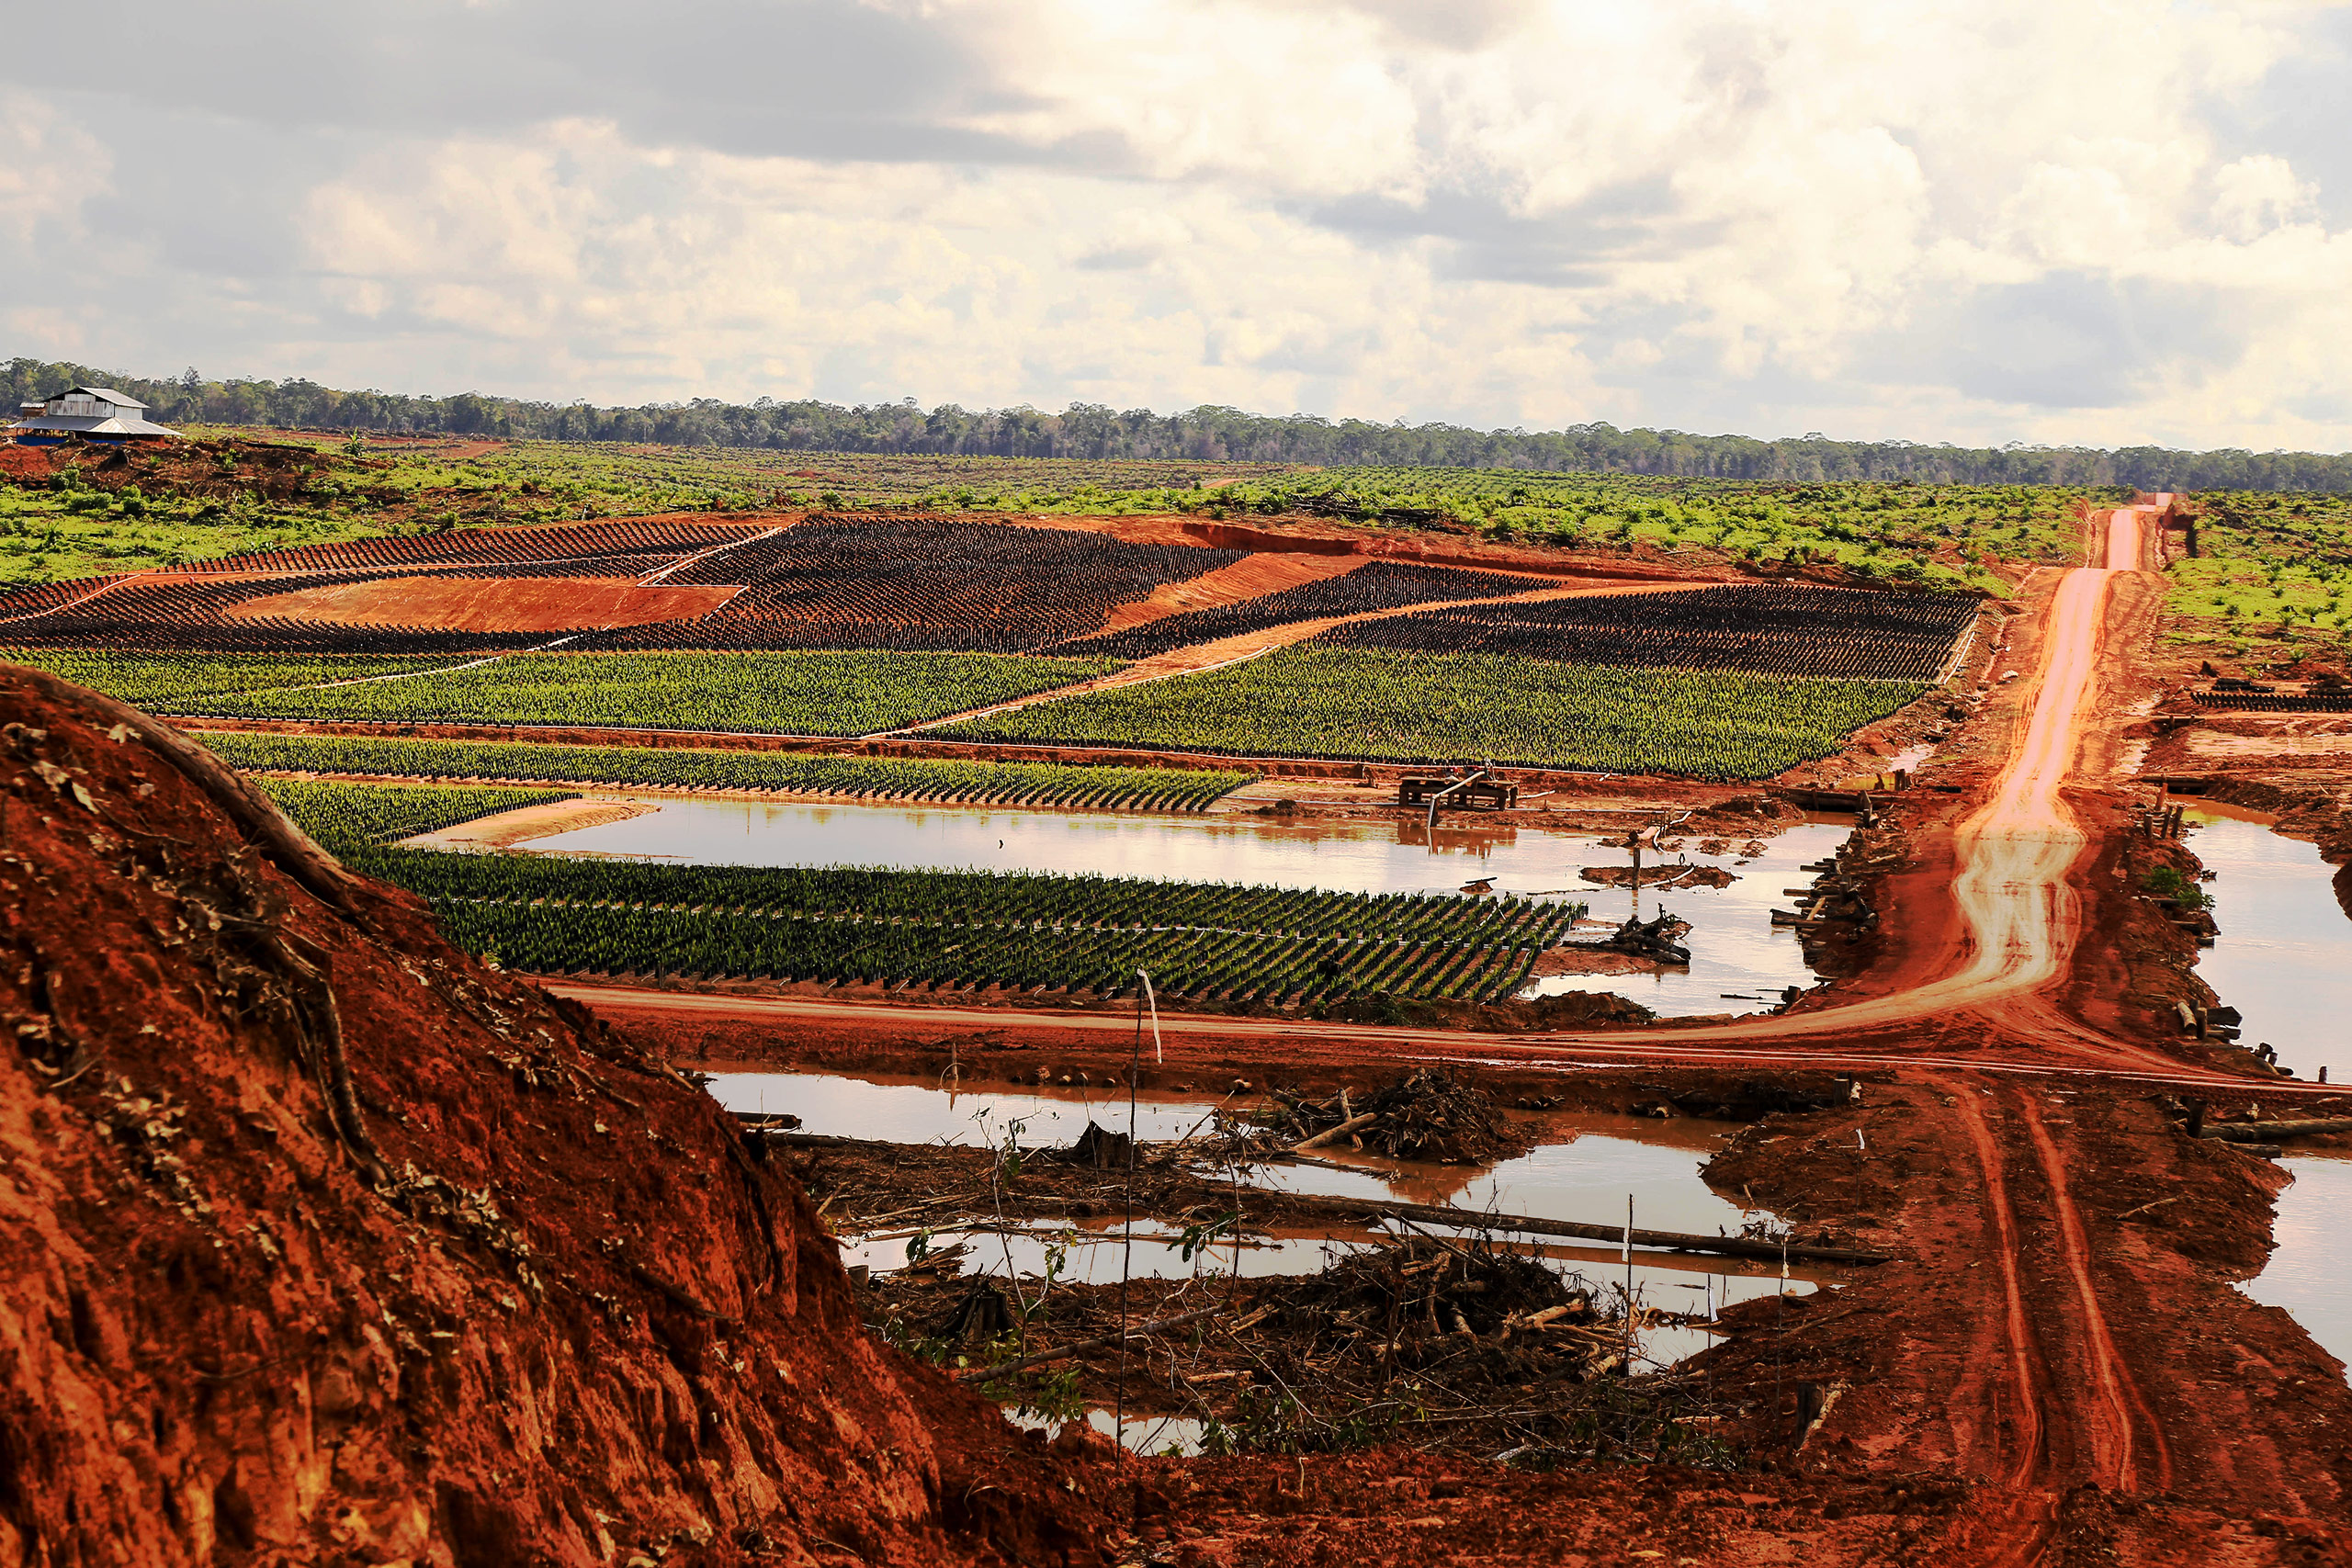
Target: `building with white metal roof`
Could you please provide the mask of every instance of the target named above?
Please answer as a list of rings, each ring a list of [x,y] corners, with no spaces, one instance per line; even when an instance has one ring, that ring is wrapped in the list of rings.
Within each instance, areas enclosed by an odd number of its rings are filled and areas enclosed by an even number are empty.
[[[145,419],[148,406],[113,389],[77,385],[40,401],[20,404],[20,416],[6,432],[17,442],[28,444],[54,443],[74,434],[98,440],[169,437],[182,438],[182,433]]]

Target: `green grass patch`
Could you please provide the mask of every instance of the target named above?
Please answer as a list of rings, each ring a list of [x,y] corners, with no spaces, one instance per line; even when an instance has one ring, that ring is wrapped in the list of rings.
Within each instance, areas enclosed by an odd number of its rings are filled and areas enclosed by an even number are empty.
[[[1736,673],[1573,665],[1472,654],[1428,654],[1328,648],[1309,643],[1215,671],[1086,694],[932,731],[962,739],[1161,748],[1252,756],[1305,756],[1393,761],[1476,761],[1621,773],[1666,773],[1714,780],[1758,779],[1836,752],[1851,731],[1892,712],[1928,689],[1919,682],[1788,679]]]

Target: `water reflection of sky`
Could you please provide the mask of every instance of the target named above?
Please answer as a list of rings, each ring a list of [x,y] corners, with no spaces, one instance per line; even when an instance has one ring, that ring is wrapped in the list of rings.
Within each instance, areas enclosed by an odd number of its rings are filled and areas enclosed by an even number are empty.
[[[609,854],[749,865],[880,865],[912,868],[1032,871],[1321,888],[1356,892],[1456,892],[1464,882],[1494,875],[1498,890],[1528,893],[1584,887],[1575,871],[1594,861],[1595,842],[1589,837],[1441,823],[1433,844],[1422,824],[1386,821],[1289,825],[1231,817],[1053,812],[1004,809],[672,800],[648,815],[532,840],[533,851]]]
[[[2262,1274],[2241,1287],[2253,1300],[2287,1310],[2314,1340],[2340,1360],[2352,1362],[2352,1266],[2347,1264],[2342,1243],[2346,1215],[2352,1213],[2352,1159],[2290,1156],[2278,1162],[2296,1179],[2278,1198],[2273,1236],[2276,1247]]]
[[[1492,877],[1495,892],[1587,900],[1596,916],[1614,921],[1634,912],[1632,892],[1587,882],[1582,867],[1629,863],[1626,849],[1589,835],[1492,826],[1459,818],[1430,834],[1418,820],[1291,824],[1232,818],[668,799],[648,815],[532,840],[532,851],[751,865],[884,865],[911,868],[1039,871],[1374,892],[1417,892],[1453,896],[1470,881]],[[1805,823],[1768,840],[1759,859],[1697,853],[1695,839],[1675,852],[1645,854],[1646,868],[1694,863],[1724,867],[1738,878],[1728,888],[1692,887],[1643,895],[1640,912],[1654,917],[1662,906],[1695,924],[1689,971],[1546,978],[1529,994],[1614,990],[1668,1017],[1761,1010],[1786,987],[1813,984],[1794,932],[1770,925],[1770,909],[1789,905],[1782,889],[1811,881],[1798,866],[1832,854],[1849,830],[1844,824]]]
[[[1635,1228],[1736,1235],[1745,1221],[1766,1215],[1712,1190],[1701,1173],[1724,1131],[1719,1124],[1577,1113],[1529,1115],[1544,1141],[1530,1154],[1484,1168],[1395,1161],[1330,1150],[1349,1168],[1277,1164],[1234,1174],[1243,1185],[1294,1192],[1453,1205],[1479,1211],[1609,1224],[1623,1224],[1630,1196]],[[952,1092],[916,1078],[806,1073],[724,1072],[712,1075],[708,1092],[731,1110],[797,1114],[807,1132],[896,1143],[1001,1144],[1016,1121],[1022,1147],[1033,1150],[1072,1143],[1090,1121],[1125,1131],[1131,1114],[1125,1095],[1098,1087]],[[1116,1214],[1117,1176],[1104,1174],[1104,1212],[1079,1222],[1026,1222],[1009,1234],[942,1224],[921,1234],[926,1248],[956,1247],[963,1275],[1038,1279],[1053,1260],[1066,1280],[1106,1285],[1123,1277],[1161,1279],[1291,1276],[1312,1273],[1399,1230],[1340,1221],[1228,1238],[1189,1256],[1180,1229],[1140,1218],[1129,1243]],[[1629,1280],[1639,1303],[1662,1312],[1707,1318],[1728,1304],[1777,1293],[1809,1294],[1834,1276],[1799,1264],[1785,1275],[1778,1262],[1635,1248],[1628,1261],[1617,1244],[1502,1235],[1497,1241],[1580,1277],[1611,1302]],[[1132,1123],[1144,1140],[1172,1140],[1198,1128],[1216,1101],[1137,1099]],[[886,1224],[871,1241],[845,1235],[840,1256],[844,1265],[888,1271],[907,1267],[915,1233],[903,1222]],[[1661,1323],[1640,1331],[1641,1353],[1661,1366],[1697,1352],[1712,1340],[1704,1327]],[[1257,1102],[1246,1095],[1223,1103],[1238,1110]]]
[[[2273,1044],[2281,1063],[2309,1080],[2325,1065],[2336,1079],[2352,1071],[2352,1053],[2343,1049],[2345,1022],[2352,1017],[2352,924],[2334,894],[2335,868],[2322,861],[2315,845],[2281,836],[2261,822],[2192,807],[2188,846],[2218,878],[2207,886],[2221,934],[2215,945],[2199,954],[2198,973],[2225,1003],[2244,1014],[2244,1043]]]

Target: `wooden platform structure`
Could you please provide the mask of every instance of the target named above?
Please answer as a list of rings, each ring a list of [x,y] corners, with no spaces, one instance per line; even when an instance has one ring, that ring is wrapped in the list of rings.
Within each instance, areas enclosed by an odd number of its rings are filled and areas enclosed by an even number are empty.
[[[1426,807],[1433,812],[1440,807],[1498,810],[1514,809],[1518,804],[1519,785],[1481,770],[1466,775],[1433,776],[1403,776],[1398,781],[1397,804],[1401,807]]]

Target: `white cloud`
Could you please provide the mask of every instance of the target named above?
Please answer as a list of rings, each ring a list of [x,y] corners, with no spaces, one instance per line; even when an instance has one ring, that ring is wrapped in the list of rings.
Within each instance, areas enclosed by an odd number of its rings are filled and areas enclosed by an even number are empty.
[[[46,231],[53,242],[69,242],[80,238],[80,211],[86,199],[107,189],[113,158],[99,139],[72,123],[58,108],[28,92],[0,89],[0,234],[30,257]]]
[[[1239,0],[699,0],[678,14],[694,37],[820,39],[828,77],[648,41],[584,0],[557,57],[532,52],[544,0],[450,14],[449,79],[362,32],[299,48],[354,62],[350,102],[227,78],[182,106],[126,32],[112,60],[153,116],[130,146],[109,139],[107,89],[1,91],[1,159],[0,222],[41,280],[45,316],[11,318],[18,352],[102,352],[127,369],[187,362],[364,384],[617,400],[710,394],[1248,407],[1536,425],[1594,418],[1696,428],[1944,438],[2352,445],[2352,377],[2317,345],[2341,340],[2352,240],[2325,227],[2332,190],[2305,158],[2244,141],[2272,70],[2329,60],[2324,9],[2152,7],[2121,0],[1683,0],[1674,3]],[[241,103],[295,103],[315,129],[286,155],[282,283],[235,261],[163,264],[189,220],[141,201],[102,202],[107,160],[205,162]],[[95,222],[109,261],[74,268],[30,246]],[[141,280],[153,305],[109,317],[96,302]],[[378,26],[322,12],[307,28]],[[474,89],[509,80],[514,109]]]

